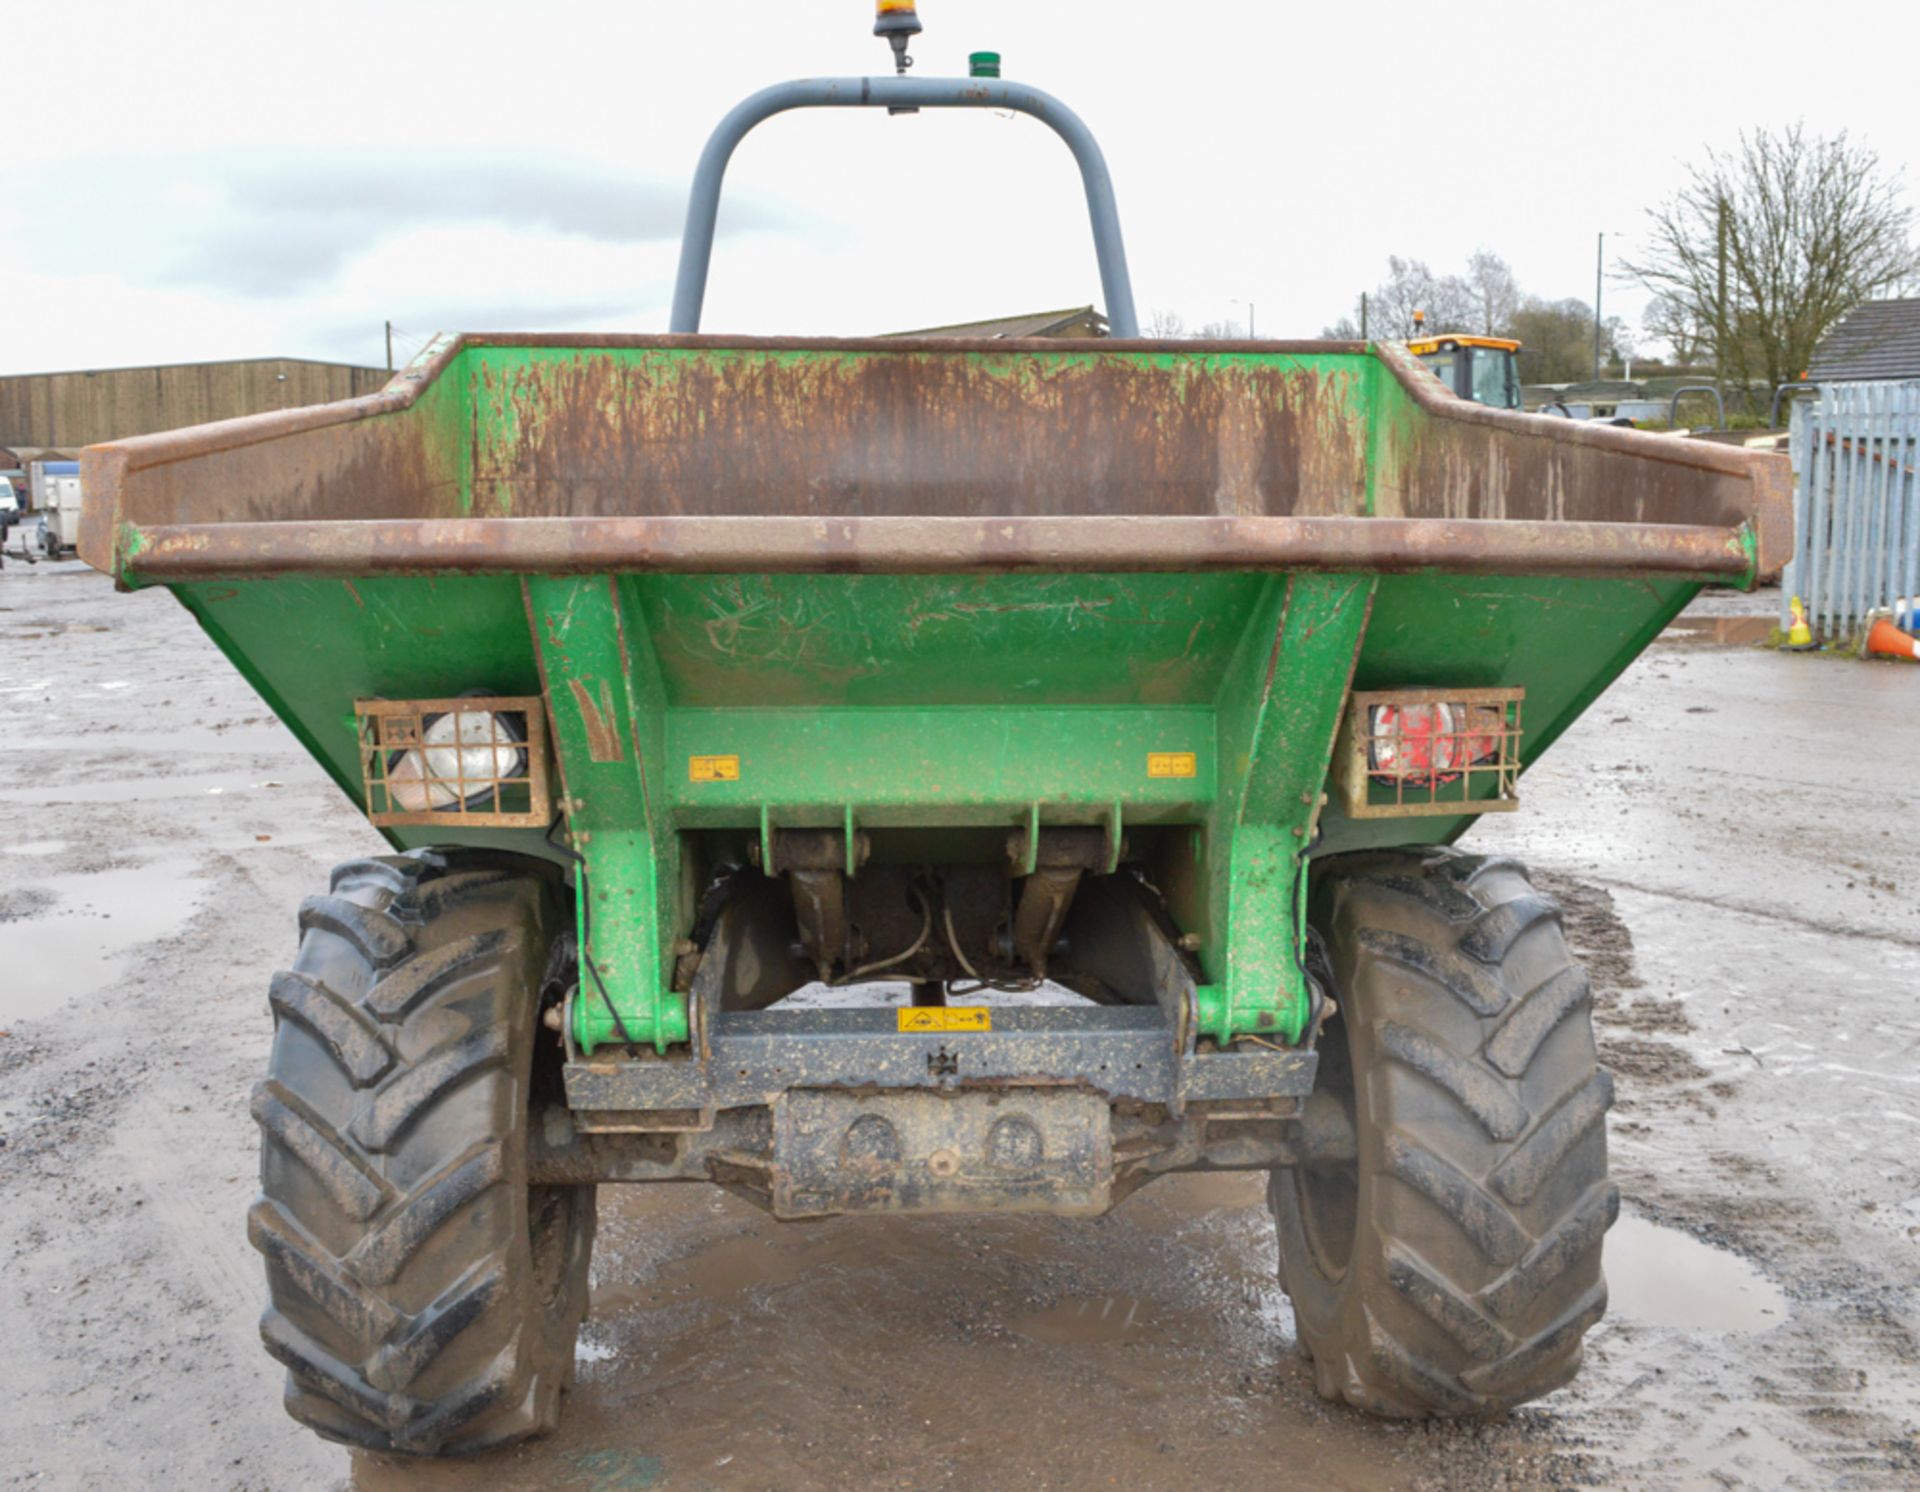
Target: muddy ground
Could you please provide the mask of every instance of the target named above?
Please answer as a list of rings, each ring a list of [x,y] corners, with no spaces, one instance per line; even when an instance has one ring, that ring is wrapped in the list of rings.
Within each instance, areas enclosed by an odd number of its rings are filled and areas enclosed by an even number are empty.
[[[607,1190],[578,1391],[561,1435],[474,1463],[423,1467],[355,1455],[312,1439],[279,1410],[280,1375],[254,1336],[264,1286],[243,1229],[257,1164],[246,1100],[269,1046],[266,978],[292,954],[292,910],[334,862],[380,844],[164,593],[115,596],[101,576],[69,564],[0,572],[0,1359],[0,1485],[42,1488],[692,1489],[847,1488],[1887,1488],[1920,1486],[1920,758],[1920,670],[1767,654],[1742,645],[1723,599],[1651,651],[1528,779],[1524,810],[1483,824],[1470,843],[1523,855],[1565,899],[1600,988],[1603,1049],[1620,1082],[1612,1144],[1629,1208],[1607,1251],[1614,1302],[1577,1384],[1498,1425],[1376,1424],[1318,1402],[1293,1346],[1260,1189],[1250,1178],[1166,1180],[1096,1222],[993,1218],[779,1224],[708,1187]]]

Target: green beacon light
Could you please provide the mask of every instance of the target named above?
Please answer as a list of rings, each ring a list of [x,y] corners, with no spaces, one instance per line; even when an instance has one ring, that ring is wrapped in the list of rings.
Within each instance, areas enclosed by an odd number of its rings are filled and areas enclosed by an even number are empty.
[[[1001,74],[1001,54],[994,51],[980,51],[969,55],[969,76],[976,78],[999,78]]]

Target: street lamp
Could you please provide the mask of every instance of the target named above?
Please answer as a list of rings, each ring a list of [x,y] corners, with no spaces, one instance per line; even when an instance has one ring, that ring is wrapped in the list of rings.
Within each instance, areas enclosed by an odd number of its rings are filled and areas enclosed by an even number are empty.
[[[1597,383],[1601,378],[1602,358],[1602,301],[1605,230],[1598,233],[1596,261],[1596,293],[1594,305],[1594,330],[1593,381]]]
[[[1230,302],[1236,306],[1244,305],[1248,311],[1248,320],[1247,335],[1249,340],[1255,339],[1256,335],[1255,326],[1255,305],[1251,300],[1243,301],[1236,298]]]

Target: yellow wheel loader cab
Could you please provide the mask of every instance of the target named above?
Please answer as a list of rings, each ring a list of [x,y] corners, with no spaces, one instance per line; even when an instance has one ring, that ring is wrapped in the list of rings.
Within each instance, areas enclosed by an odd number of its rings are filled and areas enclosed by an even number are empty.
[[[1451,334],[1409,341],[1409,351],[1459,397],[1496,408],[1520,409],[1521,397],[1517,359],[1521,344],[1516,340],[1483,336]]]

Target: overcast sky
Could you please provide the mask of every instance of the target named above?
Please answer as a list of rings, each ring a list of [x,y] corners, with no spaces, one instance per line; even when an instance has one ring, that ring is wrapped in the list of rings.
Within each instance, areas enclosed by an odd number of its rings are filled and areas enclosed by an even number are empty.
[[[783,77],[887,71],[867,0],[330,1],[304,4],[12,0],[0,36],[0,373],[270,355],[382,362],[384,320],[400,328],[402,357],[437,329],[664,331],[686,184],[704,135],[740,95]],[[1161,308],[1197,324],[1256,315],[1260,336],[1317,336],[1401,253],[1453,271],[1479,246],[1507,257],[1530,293],[1592,298],[1597,230],[1631,254],[1651,204],[1671,191],[1703,143],[1730,144],[1741,127],[1794,121],[1868,140],[1912,187],[1920,160],[1920,122],[1904,72],[1920,39],[1920,5],[1670,1],[1650,7],[1474,3],[1150,3],[1146,0],[921,0],[920,74],[962,73],[969,50],[1000,49],[1008,76],[1055,92],[1095,128],[1115,177],[1142,322]],[[786,115],[745,142],[730,174],[704,329],[760,333],[863,334],[1098,301],[1098,285],[1077,177],[1066,150],[1036,121],[968,112],[900,118],[854,110]],[[1644,296],[1610,279],[1606,306],[1637,324]]]

